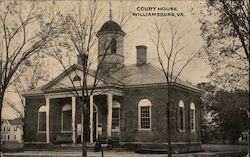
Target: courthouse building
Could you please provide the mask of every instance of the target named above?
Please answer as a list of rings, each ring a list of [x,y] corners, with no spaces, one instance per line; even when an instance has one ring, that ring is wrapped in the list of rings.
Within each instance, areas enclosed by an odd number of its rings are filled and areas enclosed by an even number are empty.
[[[167,83],[163,72],[156,67],[147,62],[147,47],[143,45],[136,46],[136,52],[129,52],[129,54],[136,53],[136,64],[128,66],[124,64],[124,38],[126,34],[116,22],[109,19],[101,28],[97,34],[98,42],[98,57],[99,64],[102,62],[98,76],[102,76],[97,85],[94,91],[89,97],[89,111],[90,123],[88,135],[90,143],[97,141],[98,137],[114,138],[119,139],[120,143],[135,144],[162,145],[167,144],[168,133],[167,130],[167,116],[166,112],[167,90]],[[52,144],[58,142],[76,143],[81,141],[81,102],[74,92],[76,89],[81,95],[81,90],[82,68],[81,64],[74,64],[53,80],[41,88],[35,89],[23,94],[25,98],[25,114],[24,143],[48,143]],[[200,149],[201,141],[201,99],[200,101],[201,90],[196,87],[178,78],[173,85],[173,94],[171,106],[171,121],[172,141],[174,148],[180,151],[192,151]],[[90,70],[87,76],[87,85],[90,91],[94,84],[96,70]],[[101,56],[105,55],[103,61]]]

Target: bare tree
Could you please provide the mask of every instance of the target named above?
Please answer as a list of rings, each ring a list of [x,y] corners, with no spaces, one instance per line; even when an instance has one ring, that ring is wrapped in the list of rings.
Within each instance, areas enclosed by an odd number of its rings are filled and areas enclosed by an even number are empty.
[[[172,102],[173,87],[179,77],[187,66],[195,57],[199,52],[201,49],[197,51],[193,51],[188,57],[183,57],[184,49],[185,47],[182,45],[181,40],[184,37],[180,35],[180,34],[175,25],[168,21],[164,22],[160,24],[156,21],[154,24],[154,30],[150,35],[151,40],[154,44],[157,56],[157,60],[160,65],[160,69],[164,74],[166,79],[167,85],[166,109],[167,117],[167,127],[168,141],[167,139],[168,145],[168,157],[172,157],[172,146],[171,141],[172,143],[171,126],[171,117],[174,115],[171,115],[171,109],[173,105]],[[162,29],[168,25],[170,30],[170,35],[167,41],[164,37],[167,33]]]
[[[4,102],[5,104],[16,112],[17,116],[21,118],[24,124],[24,112],[25,104],[23,100],[22,93],[32,90],[36,88],[45,82],[49,81],[49,75],[46,66],[46,59],[49,59],[44,54],[38,53],[36,54],[35,54],[27,60],[25,65],[19,68],[9,85],[9,86],[12,91],[10,92],[16,93],[18,97],[18,101],[16,102],[11,101],[10,98],[7,97]]]
[[[59,24],[55,22],[57,17],[56,14],[51,14],[47,16],[41,16],[38,11],[39,10],[34,3],[30,4],[22,4],[22,2],[12,1],[8,1],[6,2],[0,1],[1,6],[0,15],[0,53],[0,111],[0,117],[1,115],[3,102],[6,90],[19,69],[27,63],[27,61],[30,57],[38,52],[43,50],[50,46],[49,43],[59,34],[58,29]]]

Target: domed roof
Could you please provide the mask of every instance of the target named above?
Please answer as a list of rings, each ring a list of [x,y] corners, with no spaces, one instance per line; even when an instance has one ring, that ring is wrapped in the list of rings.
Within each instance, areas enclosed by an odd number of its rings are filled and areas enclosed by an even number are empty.
[[[120,25],[115,22],[111,20],[110,20],[106,22],[105,22],[101,28],[98,33],[105,31],[117,31],[118,32],[119,31],[124,33],[120,26],[118,26]]]

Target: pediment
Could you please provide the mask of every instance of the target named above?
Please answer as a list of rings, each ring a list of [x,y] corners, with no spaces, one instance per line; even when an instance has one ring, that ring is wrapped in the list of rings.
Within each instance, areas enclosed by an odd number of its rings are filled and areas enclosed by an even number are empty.
[[[44,90],[49,90],[64,89],[81,88],[82,86],[83,74],[81,69],[72,67],[74,68],[72,68],[69,69],[64,71],[63,73],[53,80],[46,86]],[[95,82],[95,78],[94,74],[87,73],[89,74],[86,75],[87,85],[88,87],[92,87],[93,86]],[[106,83],[102,80],[99,80],[98,82],[98,86],[103,84]]]

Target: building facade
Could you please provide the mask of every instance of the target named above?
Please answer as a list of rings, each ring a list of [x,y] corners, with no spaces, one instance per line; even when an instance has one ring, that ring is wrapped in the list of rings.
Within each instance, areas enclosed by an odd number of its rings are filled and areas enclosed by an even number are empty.
[[[23,135],[22,120],[19,118],[14,119],[8,120],[9,119],[2,120],[1,131],[1,140],[4,142],[17,142],[19,143],[23,141],[22,136]]]
[[[97,35],[99,41],[98,46],[98,64],[99,70],[89,70],[88,74],[86,77],[88,90],[94,92],[88,97],[89,115],[89,133],[88,131],[89,142],[94,142],[101,137],[119,139],[120,143],[135,144],[166,144],[168,136],[167,127],[166,100],[167,102],[167,84],[165,76],[161,70],[147,62],[147,47],[143,45],[137,46],[137,64],[126,66],[124,64],[124,38],[126,34],[116,22],[109,19],[101,28]],[[81,121],[82,105],[80,96],[82,95],[81,89],[82,71],[83,69],[81,64],[74,64],[49,83],[42,87],[23,94],[26,103],[25,116],[25,143],[52,143],[60,141],[65,142],[76,143],[81,141]],[[177,78],[177,81],[172,85],[171,120],[172,141],[178,151],[192,151],[200,149],[201,141],[201,134],[200,130],[201,122],[201,102],[200,98],[201,90]],[[93,87],[96,82],[96,78],[98,78],[98,84]]]

